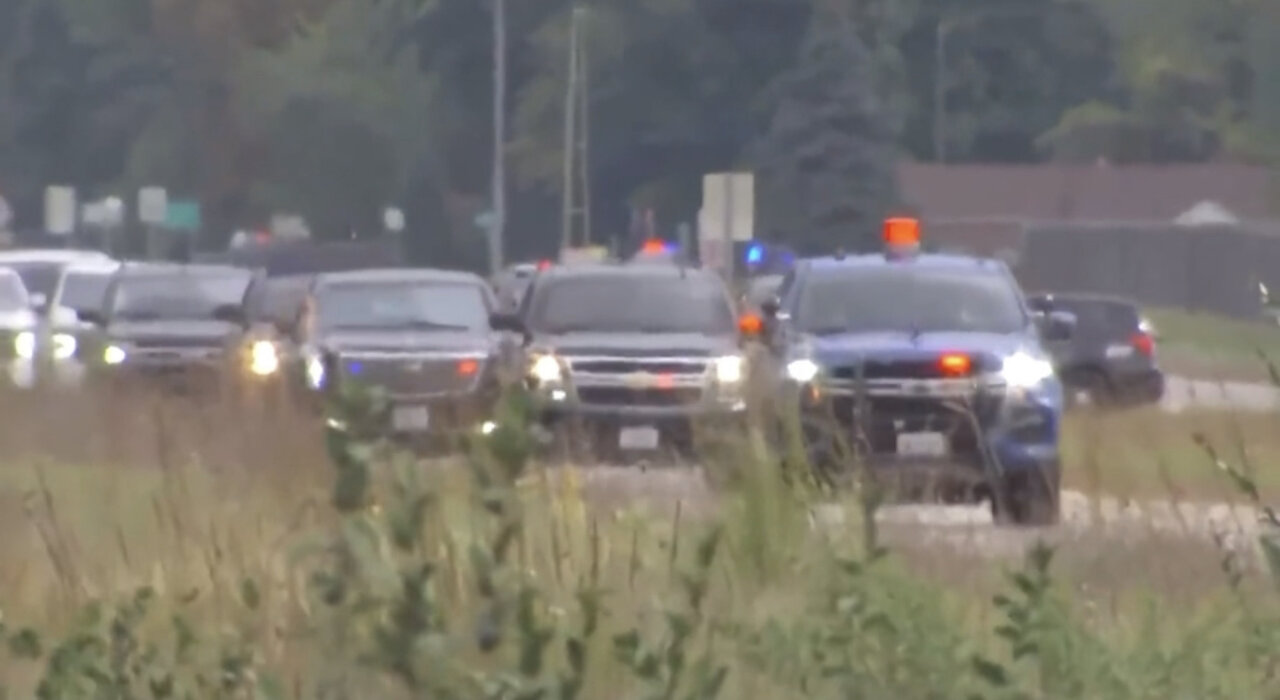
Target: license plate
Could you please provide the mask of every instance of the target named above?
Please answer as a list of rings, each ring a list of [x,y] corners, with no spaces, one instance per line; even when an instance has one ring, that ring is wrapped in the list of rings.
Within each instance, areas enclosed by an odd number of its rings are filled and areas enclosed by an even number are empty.
[[[392,426],[395,431],[411,432],[427,430],[429,423],[429,412],[427,406],[399,406],[393,408],[392,417]]]
[[[654,450],[658,448],[659,442],[659,433],[655,428],[644,426],[646,427],[624,427],[619,430],[619,448],[626,450]]]
[[[946,456],[949,452],[948,440],[946,434],[935,432],[915,432],[911,433],[902,433],[897,436],[897,452],[899,456],[918,457],[939,457]]]

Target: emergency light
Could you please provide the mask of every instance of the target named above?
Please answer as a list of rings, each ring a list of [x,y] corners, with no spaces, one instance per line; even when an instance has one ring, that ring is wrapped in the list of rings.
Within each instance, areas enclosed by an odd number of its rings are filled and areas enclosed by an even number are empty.
[[[917,219],[904,217],[894,217],[885,220],[883,230],[883,238],[886,249],[895,251],[904,252],[918,250],[920,243],[920,224]]]
[[[765,254],[764,247],[759,243],[754,243],[747,249],[745,261],[748,265],[755,265],[759,264],[764,260]]]
[[[655,238],[651,238],[644,241],[641,247],[641,253],[648,255],[660,255],[671,251],[667,243],[661,239]]]
[[[949,377],[962,377],[970,374],[972,367],[972,360],[969,355],[960,353],[947,353],[940,356],[938,360],[939,367],[944,374]]]

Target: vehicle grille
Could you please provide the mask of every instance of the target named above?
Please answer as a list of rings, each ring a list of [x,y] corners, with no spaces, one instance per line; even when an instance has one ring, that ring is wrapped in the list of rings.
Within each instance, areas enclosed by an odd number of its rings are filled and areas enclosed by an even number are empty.
[[[132,341],[133,346],[140,349],[194,349],[203,348],[213,350],[222,350],[223,344],[221,340],[212,340],[208,338],[161,338],[159,339],[144,339]]]
[[[980,453],[980,436],[983,428],[991,423],[998,414],[1000,399],[995,397],[983,397],[967,406],[956,400],[890,396],[866,396],[860,402],[853,397],[839,397],[832,402],[832,418],[854,428],[856,436],[864,438],[872,454],[893,454],[897,448],[897,434],[904,432],[940,432],[949,435],[953,454],[975,455]]]
[[[617,374],[622,375],[640,372],[659,374],[688,375],[697,375],[706,371],[706,364],[701,362],[688,362],[665,360],[623,359],[571,360],[572,371],[599,374]]]
[[[675,388],[665,389],[653,388],[635,389],[624,387],[597,387],[580,387],[577,393],[581,402],[588,404],[647,406],[679,406],[697,403],[702,398],[702,390],[698,388]]]
[[[368,358],[355,356],[342,358],[342,375],[345,380],[355,381],[382,388],[392,395],[424,395],[467,392],[474,388],[484,369],[485,362],[478,360],[479,366],[475,374],[463,375],[458,372],[459,357],[441,358],[389,357]]]
[[[859,379],[859,370],[863,371],[860,378],[868,380],[895,379],[943,379],[951,376],[944,373],[938,362],[933,358],[919,358],[915,359],[881,360],[871,360],[858,365],[851,365],[834,368],[831,373],[836,380],[853,381]],[[973,373],[989,372],[998,369],[990,357],[980,356],[974,358]]]

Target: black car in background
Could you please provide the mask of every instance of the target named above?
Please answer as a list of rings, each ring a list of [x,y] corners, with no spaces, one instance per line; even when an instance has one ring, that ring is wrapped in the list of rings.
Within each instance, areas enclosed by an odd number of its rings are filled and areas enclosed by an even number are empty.
[[[1135,302],[1126,298],[1099,294],[1054,292],[1028,295],[1028,303],[1038,311],[1068,311],[1077,318],[1076,331],[1070,340],[1047,344],[1064,386],[1065,396],[1069,403],[1087,403],[1106,406],[1128,406],[1159,402],[1164,394],[1165,378],[1157,360],[1155,336],[1152,328]]]
[[[736,424],[746,416],[745,386],[748,374],[733,299],[723,280],[713,272],[672,262],[634,262],[625,264],[603,263],[557,266],[540,272],[533,280],[517,313],[496,319],[495,326],[519,332],[526,337],[526,375],[538,412],[538,421],[545,434],[558,437],[563,448],[586,450],[591,457],[605,459],[692,453],[698,425]]]
[[[138,385],[197,390],[214,389],[223,381],[228,363],[237,363],[242,359],[233,353],[244,333],[244,299],[256,275],[250,270],[218,265],[191,265],[176,263],[125,263],[116,271],[108,285],[102,310],[81,310],[78,315],[96,328],[76,349],[92,380],[107,380],[114,385]]]
[[[491,431],[494,402],[500,397],[502,362],[514,356],[515,344],[507,335],[491,329],[490,320],[497,307],[492,290],[482,278],[472,273],[431,269],[388,268],[317,274],[306,296],[302,317],[296,328],[298,364],[294,370],[305,387],[319,398],[350,382],[384,390],[391,403],[388,433],[414,442],[462,433]]]

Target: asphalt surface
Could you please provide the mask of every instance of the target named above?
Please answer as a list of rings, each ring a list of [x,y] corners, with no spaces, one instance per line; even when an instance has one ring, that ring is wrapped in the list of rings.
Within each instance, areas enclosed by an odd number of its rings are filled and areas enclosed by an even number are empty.
[[[1067,490],[1063,495],[1061,524],[1047,528],[1020,528],[996,526],[986,503],[970,506],[903,505],[883,507],[876,517],[889,541],[939,545],[981,556],[1020,557],[1034,541],[1043,540],[1070,547],[1075,544],[1132,543],[1154,538],[1196,539],[1208,545],[1255,553],[1257,536],[1272,532],[1261,513],[1251,505],[1237,503],[1130,501]],[[600,466],[579,472],[586,498],[620,508],[639,505],[663,511],[679,501],[685,509],[711,507],[715,497],[697,468],[642,469],[637,467]],[[1174,413],[1190,410],[1266,411],[1280,409],[1280,390],[1268,385],[1201,381],[1174,377],[1169,379],[1162,410]],[[839,528],[860,517],[835,504],[815,507],[810,520],[815,528]]]

